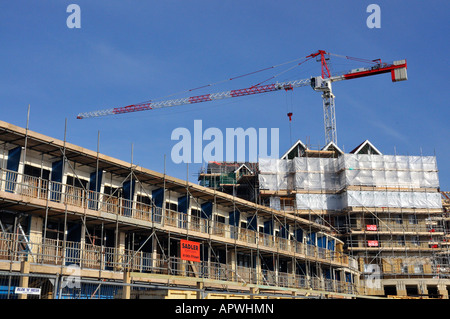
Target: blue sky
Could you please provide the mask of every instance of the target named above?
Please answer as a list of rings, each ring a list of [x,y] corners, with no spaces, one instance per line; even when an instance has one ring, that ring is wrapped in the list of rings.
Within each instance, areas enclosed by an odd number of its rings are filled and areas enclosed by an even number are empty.
[[[303,57],[320,49],[342,55],[387,61],[408,59],[408,81],[392,83],[388,74],[336,83],[333,88],[336,99],[338,145],[348,152],[368,138],[384,154],[419,155],[437,155],[441,189],[450,191],[449,144],[448,42],[450,2],[446,1],[290,1],[99,1],[30,1],[0,1],[0,98],[1,120],[25,127],[28,104],[32,105],[29,129],[63,140],[65,118],[68,124],[67,141],[92,150],[97,149],[97,134],[100,130],[100,152],[130,162],[132,143],[134,151],[134,163],[163,173],[165,154],[167,174],[195,182],[200,164],[174,164],[169,155],[176,142],[170,139],[173,129],[185,127],[192,131],[194,120],[202,119],[204,129],[215,126],[225,132],[225,128],[280,128],[280,154],[290,147],[290,138],[309,141],[314,149],[324,145],[323,112],[320,94],[307,87],[299,88],[288,94],[283,91],[240,98],[102,118],[77,120],[77,113],[122,106],[169,95]],[[249,87],[287,69],[292,64],[285,66],[175,97],[182,97]],[[307,78],[320,74],[320,65],[314,61],[309,62],[279,76],[278,81]],[[381,9],[381,29],[371,29],[366,26],[367,5],[377,3]],[[66,26],[67,8],[73,2],[81,7],[81,29],[71,29]],[[334,71],[342,71],[366,64],[352,64],[343,59],[332,57],[331,64]],[[288,110],[295,113],[290,127],[286,114]]]

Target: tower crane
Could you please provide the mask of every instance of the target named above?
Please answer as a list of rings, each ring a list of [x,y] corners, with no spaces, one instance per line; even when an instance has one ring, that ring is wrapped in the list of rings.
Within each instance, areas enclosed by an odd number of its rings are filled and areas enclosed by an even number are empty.
[[[311,86],[315,91],[322,92],[325,136],[325,143],[334,142],[337,146],[337,137],[334,95],[332,92],[332,83],[340,81],[353,79],[391,72],[391,81],[395,82],[407,80],[407,64],[405,59],[392,62],[393,63],[384,63],[380,59],[372,60],[366,60],[354,58],[347,56],[341,56],[345,58],[373,64],[372,66],[356,68],[338,75],[332,75],[327,62],[330,55],[340,56],[319,49],[318,51],[305,57],[304,62],[315,57],[321,64],[321,75],[310,78],[262,85],[257,85],[247,88],[239,89],[175,99],[152,102],[152,101],[90,112],[79,113],[76,119],[81,119],[149,110],[196,103],[212,101],[235,97],[239,97],[282,90],[291,90],[295,88],[306,86]],[[293,113],[288,113],[290,120]]]

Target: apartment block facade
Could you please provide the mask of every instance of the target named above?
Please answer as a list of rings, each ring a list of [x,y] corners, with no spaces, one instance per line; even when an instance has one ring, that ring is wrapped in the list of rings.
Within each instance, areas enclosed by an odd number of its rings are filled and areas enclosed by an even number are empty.
[[[0,269],[1,297],[13,298],[24,297],[14,293],[15,287],[32,287],[40,289],[40,298],[85,298],[98,295],[102,298],[174,298],[178,296],[200,298],[234,295],[251,298],[264,298],[270,295],[282,297],[291,296],[301,297],[334,296],[353,298],[365,295],[357,260],[344,252],[344,241],[336,237],[332,227],[295,214],[289,213],[147,169],[53,138],[0,121]],[[73,278],[76,269],[75,281],[81,285],[69,285],[66,278]],[[91,290],[85,287],[92,282],[101,282]],[[113,289],[100,293],[100,287],[109,286]]]

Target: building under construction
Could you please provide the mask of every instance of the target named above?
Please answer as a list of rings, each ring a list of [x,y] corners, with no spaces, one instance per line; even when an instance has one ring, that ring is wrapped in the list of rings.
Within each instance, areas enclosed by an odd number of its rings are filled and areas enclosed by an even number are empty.
[[[357,259],[344,252],[346,243],[336,236],[335,226],[284,210],[263,205],[216,190],[137,166],[72,144],[3,122],[0,122],[1,157],[0,164],[0,298],[209,298],[361,298],[367,296]]]
[[[0,180],[0,298],[237,298],[361,298],[395,296],[408,296],[420,298],[447,298],[450,287],[449,268],[449,194],[439,191],[438,171],[435,156],[411,156],[383,155],[368,140],[347,155],[332,143],[320,150],[311,150],[298,140],[280,159],[261,159],[259,163],[214,163],[199,175],[202,186],[172,177],[59,140],[0,121],[1,158]]]
[[[214,162],[216,161],[207,163],[207,166],[201,169],[198,180],[200,185],[218,190],[253,202],[257,202],[258,195],[258,175],[257,173],[258,167],[257,163],[241,162]]]
[[[319,150],[312,150],[299,140],[279,159],[260,159],[258,166],[251,166],[255,178],[239,179],[242,163],[236,164],[233,192],[239,194],[256,193],[255,202],[292,216],[303,218],[313,223],[329,227],[330,234],[344,243],[344,252],[356,261],[363,289],[361,293],[370,295],[448,298],[450,286],[449,249],[449,193],[440,192],[436,159],[434,156],[412,156],[384,155],[367,140],[347,154],[332,142]],[[202,184],[220,185],[221,174],[226,174],[230,180],[230,171],[214,174],[207,170],[201,170],[199,177]],[[305,234],[305,241],[320,248],[327,247],[327,240],[315,231]],[[232,167],[231,163],[215,164],[211,167]],[[222,187],[224,191],[230,192],[229,188]]]

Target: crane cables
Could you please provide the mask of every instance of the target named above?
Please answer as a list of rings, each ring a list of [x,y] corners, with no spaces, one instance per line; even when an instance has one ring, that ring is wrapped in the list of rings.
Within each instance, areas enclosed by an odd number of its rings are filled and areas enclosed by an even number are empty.
[[[97,117],[108,115],[119,114],[152,109],[155,104],[160,104],[167,107],[168,106],[201,102],[209,100],[206,96],[214,95],[219,99],[221,94],[214,94],[202,96],[186,98],[180,98],[176,100],[169,100],[166,104],[166,99],[173,96],[183,94],[205,88],[214,86],[237,79],[245,77],[296,62],[299,62],[297,64],[247,89],[241,90],[233,90],[239,92],[237,96],[259,93],[273,90],[272,85],[269,85],[266,89],[264,86],[260,89],[258,85],[267,81],[275,78],[299,66],[310,59],[311,57],[299,58],[251,72],[236,76],[220,81],[208,84],[190,89],[178,92],[152,100],[149,100],[127,106],[89,112],[81,113],[76,117],[80,119],[86,118]],[[184,103],[187,98],[190,103]]]
[[[283,66],[303,59],[302,61],[292,67],[273,76],[261,82],[250,87],[251,88],[255,87],[261,84],[266,82],[271,79],[278,77],[278,76],[287,72],[309,60],[311,58],[299,58],[282,63],[268,67],[264,68],[251,72],[232,77],[224,80],[219,81],[182,91],[181,91],[157,98],[153,100],[144,101],[142,104],[152,101],[155,101],[168,98],[174,96],[187,93],[201,89],[211,87],[231,81],[237,79],[245,77],[259,73],[265,71]]]

